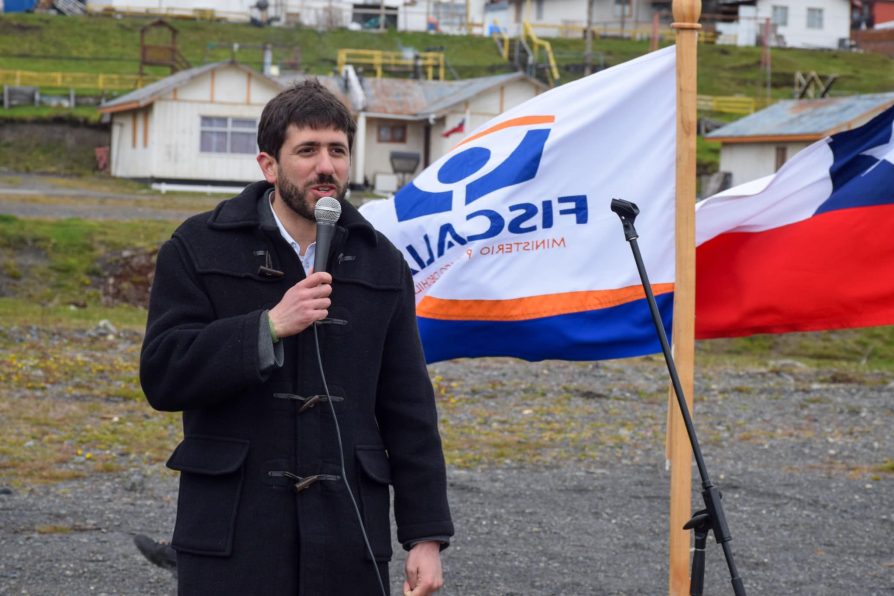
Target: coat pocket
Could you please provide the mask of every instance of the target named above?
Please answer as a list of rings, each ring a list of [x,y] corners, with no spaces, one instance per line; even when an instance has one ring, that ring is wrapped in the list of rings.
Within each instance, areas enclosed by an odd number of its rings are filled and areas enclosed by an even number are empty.
[[[358,464],[361,471],[359,479],[360,500],[362,505],[364,522],[371,547],[377,561],[390,561],[392,555],[390,513],[390,495],[389,486],[391,482],[390,464],[385,450],[382,446],[366,445],[357,445],[355,451]]]
[[[248,452],[249,442],[244,440],[205,436],[192,436],[184,439],[177,447],[167,462],[167,467],[181,472],[177,516],[172,544],[175,549],[196,554],[215,556],[229,556],[232,552],[233,536],[244,473],[243,466]]]

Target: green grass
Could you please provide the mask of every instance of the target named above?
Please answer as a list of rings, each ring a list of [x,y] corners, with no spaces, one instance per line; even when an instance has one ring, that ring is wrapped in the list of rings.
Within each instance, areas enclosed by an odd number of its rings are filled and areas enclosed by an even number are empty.
[[[894,371],[894,326],[874,327],[820,332],[761,335],[739,338],[706,340],[698,342],[698,360],[709,366],[726,361],[738,362],[744,365],[756,364],[766,365],[769,360],[793,359],[813,367],[838,368],[853,371]]]
[[[889,92],[894,88],[894,60],[881,55],[868,53],[772,48],[771,53],[771,96],[775,99],[790,99],[793,95],[795,73],[815,71],[823,78],[829,75],[838,75],[837,79],[831,89],[830,95]],[[741,95],[763,99],[766,95],[766,72],[761,65],[761,48],[743,48],[703,44],[699,45],[699,72],[698,87],[699,93],[710,95]]]
[[[93,106],[80,106],[72,108],[45,106],[17,106],[13,109],[0,111],[0,127],[4,120],[15,121],[45,121],[49,120],[74,121],[93,123],[99,123],[103,115]]]
[[[0,382],[6,389],[0,397],[0,416],[4,421],[4,432],[0,434],[0,470],[5,480],[15,486],[60,481],[131,468],[134,462],[161,464],[179,439],[180,432],[177,414],[153,412],[144,399],[138,380],[139,340],[84,333],[47,325],[36,327],[32,323],[18,328],[5,326],[0,334]]]
[[[245,24],[176,20],[180,50],[192,65],[231,59],[233,43],[239,44],[236,60],[260,69],[263,43],[273,43],[274,63],[293,60],[297,49],[300,54],[301,69],[313,74],[332,74],[339,48],[390,50],[443,48],[449,63],[463,78],[509,71],[491,38],[479,36],[460,36],[414,32],[354,32],[343,29],[321,32],[313,29],[277,27],[260,28]],[[116,19],[100,16],[61,18],[38,14],[0,14],[0,68],[50,72],[55,71],[138,74],[139,31],[151,18],[129,17]],[[894,87],[894,61],[883,56],[864,53],[773,48],[772,53],[772,93],[775,98],[790,97],[795,71],[815,71],[822,75],[837,74],[839,79],[833,88],[835,95],[886,91]],[[699,93],[715,95],[765,96],[766,75],[760,66],[761,48],[745,48],[699,44]],[[593,49],[596,65],[612,66],[647,53],[650,42],[608,38],[594,40]],[[583,63],[584,39],[574,37],[550,39],[564,82],[581,76],[581,71],[562,68]],[[157,67],[149,71],[154,74],[167,74],[165,69]]]
[[[170,235],[176,224],[159,221],[119,222],[113,223],[75,219],[50,220],[24,219],[0,214],[0,261],[8,279],[4,285],[11,287],[10,296],[53,309],[73,305],[77,307],[99,304],[101,276],[100,258],[128,248],[154,248]]]
[[[470,38],[437,34],[384,32],[355,32],[344,29],[322,32],[313,29],[280,27],[260,28],[245,24],[179,20],[171,22],[179,30],[178,45],[181,52],[193,66],[209,62],[231,59],[233,43],[239,43],[236,60],[260,69],[262,61],[261,44],[272,43],[275,63],[294,59],[296,48],[300,53],[301,67],[312,74],[330,74],[335,66],[338,48],[376,49],[394,51],[410,46],[420,51],[430,47],[443,46],[451,63],[465,77],[483,75],[493,66],[503,64],[491,39],[480,37]],[[116,19],[100,16],[77,18],[59,18],[38,14],[10,14],[0,16],[0,68],[54,72],[101,72],[119,74],[137,74],[139,67],[139,42],[140,28],[150,22],[152,18],[132,17]],[[165,74],[165,68],[154,67],[148,71],[153,74]]]
[[[71,329],[80,329],[92,327],[102,320],[109,320],[116,328],[141,331],[145,328],[147,313],[145,309],[137,307],[124,305],[109,307],[94,303],[78,306],[67,304],[44,305],[29,299],[12,297],[0,297],[0,326],[8,328],[17,325],[35,325],[39,327],[47,327]]]
[[[58,174],[86,174],[92,172],[95,167],[95,159],[93,147],[69,146],[65,143],[42,141],[38,139],[17,137],[13,138],[0,136],[0,166],[12,169],[17,172],[26,173],[36,172]]]

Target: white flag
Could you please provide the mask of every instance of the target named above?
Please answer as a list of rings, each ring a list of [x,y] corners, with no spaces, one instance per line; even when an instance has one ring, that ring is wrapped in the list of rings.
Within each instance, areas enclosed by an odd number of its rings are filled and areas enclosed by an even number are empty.
[[[484,124],[390,199],[366,203],[360,211],[402,251],[413,272],[420,332],[429,362],[463,356],[513,356],[530,360],[557,359],[588,360],[640,355],[660,351],[635,265],[618,217],[609,210],[612,197],[637,202],[641,213],[636,222],[641,250],[666,324],[670,321],[674,269],[675,49],[671,46],[544,93]]]

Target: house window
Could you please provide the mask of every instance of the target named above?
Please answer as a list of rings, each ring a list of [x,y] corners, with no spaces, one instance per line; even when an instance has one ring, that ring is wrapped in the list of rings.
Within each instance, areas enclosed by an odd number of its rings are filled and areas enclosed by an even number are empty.
[[[787,146],[777,146],[775,149],[775,170],[777,171],[786,163],[787,159]]]
[[[432,11],[439,24],[442,29],[446,27],[461,27],[466,25],[466,5],[462,3],[440,1],[433,4]]]
[[[772,8],[772,24],[784,27],[788,25],[788,6],[783,6],[774,5]]]
[[[543,19],[544,13],[544,0],[536,0],[536,18],[538,21]]]
[[[407,139],[407,128],[406,124],[396,123],[388,123],[378,125],[377,139],[379,143],[405,143]]]
[[[823,8],[807,8],[807,29],[823,29]]]
[[[257,123],[255,119],[221,117],[211,117],[201,116],[200,152],[209,153],[223,153],[252,154],[257,152],[256,138],[257,134]]]
[[[632,15],[631,4],[630,0],[614,0],[613,7],[613,15],[616,17],[628,17]]]

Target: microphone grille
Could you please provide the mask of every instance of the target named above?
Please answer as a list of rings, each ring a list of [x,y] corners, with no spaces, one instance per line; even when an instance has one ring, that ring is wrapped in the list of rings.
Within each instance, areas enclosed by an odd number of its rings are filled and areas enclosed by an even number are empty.
[[[319,223],[325,223],[333,224],[337,222],[341,213],[341,206],[338,200],[332,197],[322,197],[317,201],[314,212],[315,220]]]

